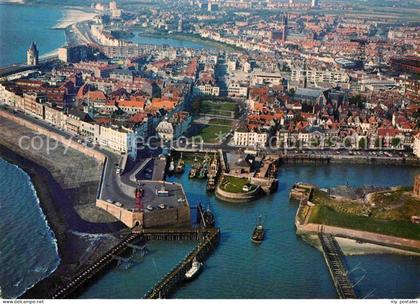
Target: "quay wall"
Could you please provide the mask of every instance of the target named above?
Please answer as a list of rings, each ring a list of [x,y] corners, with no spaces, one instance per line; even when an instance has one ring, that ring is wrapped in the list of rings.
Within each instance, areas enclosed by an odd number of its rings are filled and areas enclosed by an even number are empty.
[[[407,158],[399,157],[363,156],[351,155],[308,155],[304,156],[288,155],[284,155],[280,158],[283,163],[312,163],[316,162],[323,163],[344,163],[367,164],[394,164],[403,165],[420,166],[420,158],[411,157]]]
[[[120,207],[116,206],[115,204],[104,201],[100,199],[96,199],[96,206],[104,210],[125,224],[128,228],[133,228],[136,226],[141,225],[145,228],[166,227],[164,226],[179,227],[187,227],[191,226],[190,215],[190,208],[187,204],[178,208],[159,210],[155,210],[151,212],[138,212]]]
[[[335,236],[354,239],[368,242],[376,244],[405,249],[409,250],[420,251],[420,241],[392,236],[375,233],[332,226],[311,223],[303,225],[296,223],[297,231],[298,234],[312,233],[317,234],[322,228],[322,232],[327,234],[331,234]]]
[[[96,199],[96,206],[104,210],[122,222],[127,226],[131,228],[135,227],[137,223],[141,225],[144,221],[143,217],[143,213],[139,212],[134,212],[115,205],[111,203],[109,203],[100,199]]]
[[[233,193],[225,191],[220,188],[220,185],[218,185],[215,192],[217,198],[218,198],[223,201],[235,203],[239,203],[248,202],[256,199],[260,193],[261,189],[259,186],[257,188],[252,191],[245,193]]]

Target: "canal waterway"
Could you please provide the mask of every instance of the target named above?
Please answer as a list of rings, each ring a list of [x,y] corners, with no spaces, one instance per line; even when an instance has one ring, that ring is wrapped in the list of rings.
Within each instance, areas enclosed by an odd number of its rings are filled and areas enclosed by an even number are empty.
[[[274,194],[250,203],[240,204],[225,203],[206,193],[206,181],[188,179],[188,174],[168,178],[169,181],[182,183],[192,206],[201,201],[205,206],[208,202],[216,215],[217,223],[222,232],[219,246],[206,262],[204,271],[197,280],[182,286],[172,297],[179,298],[336,298],[336,293],[322,255],[319,251],[306,243],[295,234],[294,219],[298,204],[289,200],[288,193],[293,184],[300,181],[313,183],[326,187],[346,184],[353,186],[374,185],[378,186],[411,185],[415,175],[420,173],[419,168],[396,166],[372,165],[346,165],[342,164],[318,165],[283,165],[279,172],[280,183],[278,191]],[[363,271],[355,270],[351,274],[353,282],[358,281],[366,271],[367,275],[356,287],[356,291],[360,297],[367,296],[371,298],[414,298],[420,295],[418,280],[420,276],[420,257],[401,256],[386,254],[345,257],[350,269],[363,268]],[[156,283],[159,277],[167,272],[180,261],[193,246],[193,243],[161,242],[151,242],[151,253],[127,271],[119,269],[112,271],[87,290],[83,298],[111,297],[138,298]],[[253,245],[249,240],[258,215],[262,215],[267,232],[265,241],[259,246]],[[124,289],[124,294],[119,291],[120,287]]]

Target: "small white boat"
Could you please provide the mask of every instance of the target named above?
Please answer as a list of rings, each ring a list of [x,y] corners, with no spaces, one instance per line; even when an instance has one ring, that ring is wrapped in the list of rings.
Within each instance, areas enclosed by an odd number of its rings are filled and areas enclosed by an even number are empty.
[[[165,209],[166,205],[165,207],[165,204],[160,204],[157,206],[161,209]]]
[[[195,258],[190,269],[186,272],[185,277],[187,280],[191,280],[195,278],[201,271],[204,263],[198,262]]]
[[[146,208],[147,210],[152,211],[153,211],[153,207],[150,205],[149,204]]]
[[[173,159],[170,163],[169,169],[168,167],[169,172],[174,172],[175,168],[175,165]]]

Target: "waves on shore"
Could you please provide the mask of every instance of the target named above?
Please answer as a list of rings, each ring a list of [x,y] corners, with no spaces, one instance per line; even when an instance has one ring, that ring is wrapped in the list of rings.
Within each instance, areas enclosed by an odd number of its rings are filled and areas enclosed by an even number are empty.
[[[56,270],[60,262],[57,243],[54,233],[50,228],[40,206],[40,202],[34,187],[28,174],[18,167],[0,159],[0,214],[1,218],[0,225],[0,284],[3,298],[16,298]]]
[[[82,10],[76,9],[67,9],[63,11],[63,16],[53,28],[56,29],[64,29],[76,23],[84,21],[94,19],[92,18],[98,14],[87,12]]]

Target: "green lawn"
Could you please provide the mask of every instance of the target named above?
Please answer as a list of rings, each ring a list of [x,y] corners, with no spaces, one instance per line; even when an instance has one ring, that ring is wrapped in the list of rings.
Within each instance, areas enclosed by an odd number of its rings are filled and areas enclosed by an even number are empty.
[[[231,131],[231,126],[230,126],[229,126],[207,125],[209,126],[206,126],[202,129],[200,131],[195,137],[197,136],[201,136],[201,137],[205,143],[218,143],[224,135]]]
[[[214,125],[222,125],[231,126],[232,124],[232,120],[227,119],[213,118],[214,119],[210,119],[209,124]]]
[[[374,218],[342,213],[338,212],[327,206],[318,205],[313,207],[309,222],[318,224],[322,224],[365,231],[406,238],[420,240],[420,225],[410,223],[409,221],[393,221]]]
[[[230,117],[232,113],[236,113],[238,109],[238,105],[236,103],[228,102],[222,102],[207,100],[202,100],[200,103],[200,113],[203,114],[210,114],[223,116]]]
[[[222,183],[222,189],[228,192],[235,193],[245,193],[242,189],[243,187],[249,183],[248,179],[244,178],[233,177],[229,176],[225,176]],[[254,189],[254,185],[253,188],[251,189]]]

